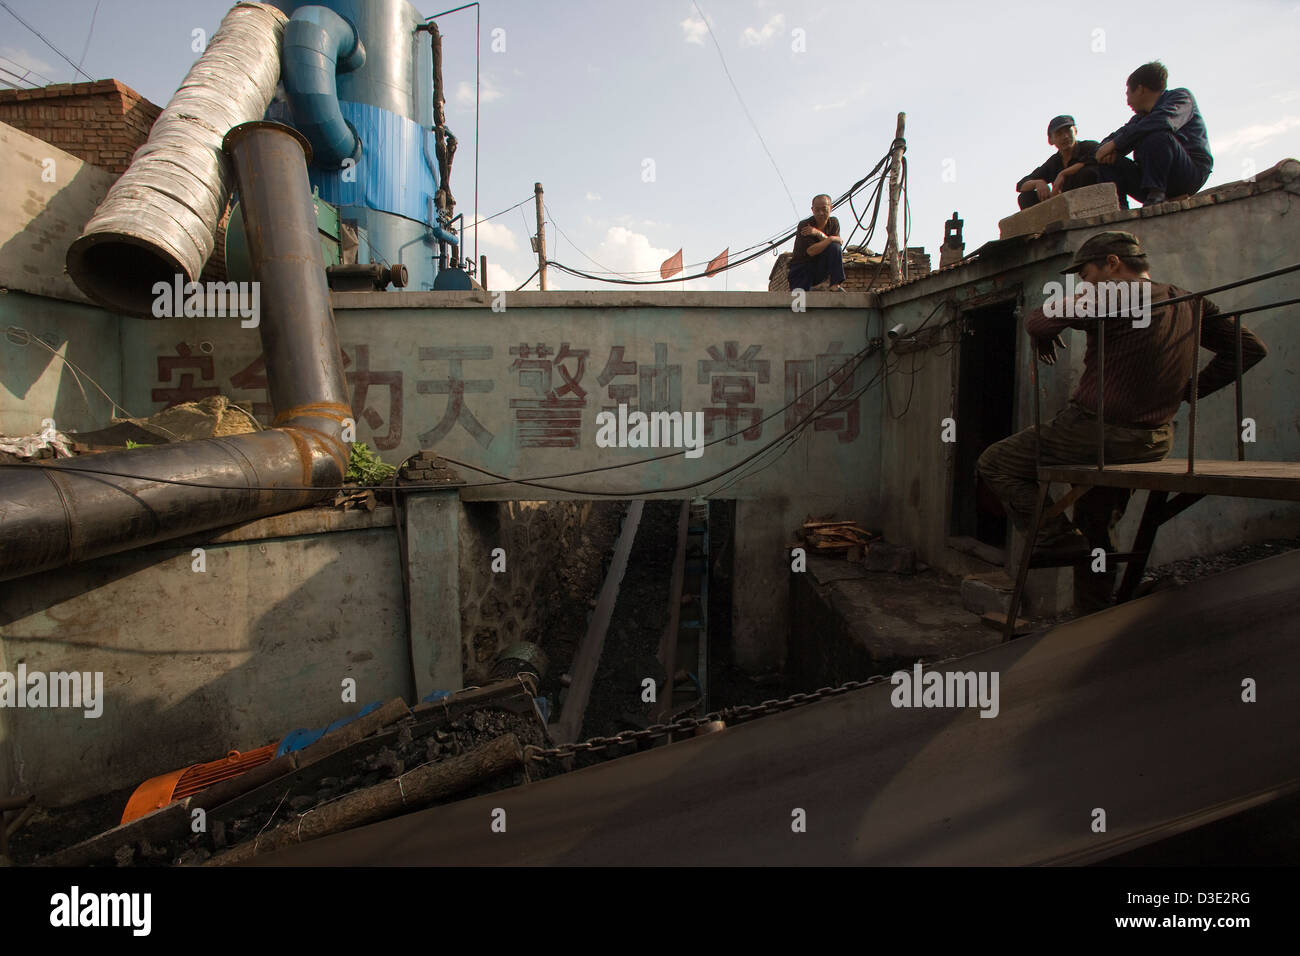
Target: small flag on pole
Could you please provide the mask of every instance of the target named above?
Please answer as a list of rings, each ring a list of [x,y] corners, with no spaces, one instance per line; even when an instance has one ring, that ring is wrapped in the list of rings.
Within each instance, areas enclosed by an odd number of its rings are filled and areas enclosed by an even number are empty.
[[[683,253],[681,248],[673,256],[663,262],[660,268],[661,278],[666,280],[683,271]]]
[[[728,262],[729,247],[722,251],[720,255],[711,260],[706,270],[706,276],[711,276],[726,269]]]

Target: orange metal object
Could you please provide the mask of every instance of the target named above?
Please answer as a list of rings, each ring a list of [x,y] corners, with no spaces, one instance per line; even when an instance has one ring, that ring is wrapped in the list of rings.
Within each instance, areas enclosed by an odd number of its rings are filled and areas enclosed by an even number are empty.
[[[212,786],[217,783],[238,776],[273,759],[278,745],[273,743],[242,754],[233,749],[222,759],[190,766],[148,779],[138,786],[128,801],[121,820],[124,824]]]

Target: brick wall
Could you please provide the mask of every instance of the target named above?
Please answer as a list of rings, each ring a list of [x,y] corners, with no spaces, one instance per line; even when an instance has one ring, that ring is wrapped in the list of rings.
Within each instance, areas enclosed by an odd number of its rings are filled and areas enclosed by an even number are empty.
[[[0,120],[105,170],[120,174],[126,169],[134,152],[144,143],[161,109],[119,81],[110,79],[76,84],[58,84],[41,88],[0,91]]]
[[[844,288],[849,291],[864,291],[879,290],[895,284],[898,280],[888,265],[881,267],[879,255],[857,247],[852,247],[844,254],[845,276]],[[768,291],[789,291],[787,269],[792,253],[786,252],[779,255],[770,274]],[[909,265],[908,278],[914,278],[931,272],[929,256],[921,248],[909,247],[907,251]],[[828,282],[822,282],[813,289],[822,290],[828,288]]]
[[[91,82],[53,85],[40,88],[0,91],[0,121],[21,130],[87,162],[118,175],[124,172],[137,149],[144,144],[162,109],[117,80],[107,79]],[[221,281],[226,277],[224,259],[225,226],[230,211],[228,206],[218,225],[214,250],[202,272],[201,280]]]

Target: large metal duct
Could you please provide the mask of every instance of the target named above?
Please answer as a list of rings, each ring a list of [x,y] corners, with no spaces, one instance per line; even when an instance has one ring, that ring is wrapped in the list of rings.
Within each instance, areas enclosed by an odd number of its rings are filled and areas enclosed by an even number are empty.
[[[228,12],[216,34],[155,123],[149,137],[66,254],[68,274],[89,297],[110,310],[150,318],[155,282],[171,283],[177,274],[196,282],[214,247],[214,231],[230,197],[230,168],[222,153],[222,137],[236,124],[261,119],[274,94],[280,73],[280,44],[287,17],[269,4],[240,2]]]
[[[347,160],[360,161],[363,143],[352,125],[342,114],[337,93],[336,73],[357,70],[365,64],[365,50],[355,28],[347,20],[325,7],[313,5],[297,9],[285,29],[283,40],[283,67],[285,91],[293,113],[294,125],[311,143],[315,162],[323,167],[338,168]]]
[[[306,167],[307,142],[296,131],[278,124],[254,122],[232,129],[226,139],[240,191],[255,278],[260,282],[260,330],[276,427],[266,431],[77,458],[48,465],[0,469],[0,581],[311,504],[327,493],[309,487],[340,485],[347,467],[348,449],[342,439],[342,422],[351,415]],[[203,483],[214,488],[166,483],[165,479]],[[128,473],[130,478],[90,473],[98,471]]]

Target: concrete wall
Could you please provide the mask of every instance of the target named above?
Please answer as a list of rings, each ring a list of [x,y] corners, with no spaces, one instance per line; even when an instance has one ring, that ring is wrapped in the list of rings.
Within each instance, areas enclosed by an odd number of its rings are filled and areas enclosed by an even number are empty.
[[[904,322],[913,330],[938,306],[932,325],[940,323],[972,305],[1009,296],[1027,311],[1046,300],[1045,283],[1062,279],[1058,272],[1087,237],[1109,228],[1135,232],[1149,253],[1153,278],[1198,290],[1293,264],[1300,244],[1300,221],[1292,213],[1297,196],[1275,182],[1248,196],[1235,186],[1232,199],[1160,215],[1160,207],[1116,215],[1103,222],[1009,242],[986,252],[978,261],[883,294],[886,325]],[[881,447],[903,452],[884,456],[881,474],[881,503],[887,537],[914,546],[923,561],[956,573],[986,567],[947,546],[951,507],[953,446],[940,441],[939,420],[955,414],[959,351],[940,347],[901,357],[904,371],[918,368],[911,384],[903,373],[890,378],[887,413],[881,418]],[[1246,316],[1245,324],[1259,335],[1271,351],[1267,359],[1244,377],[1245,413],[1258,421],[1258,442],[1246,447],[1249,459],[1300,461],[1300,404],[1297,400],[1296,370],[1300,353],[1300,327],[1293,307]],[[1208,497],[1162,529],[1151,561],[1158,563],[1228,548],[1242,542],[1300,531],[1300,508],[1285,503]],[[1231,386],[1198,403],[1197,458],[1235,459],[1234,397]],[[1084,333],[1068,332],[1070,346],[1063,363],[1042,370],[1041,401],[1045,420],[1064,407],[1082,369]],[[1300,296],[1300,275],[1294,274],[1211,297],[1222,310]],[[1017,331],[1017,428],[1032,425],[1033,411],[1027,336]],[[1138,493],[1119,530],[1121,542],[1132,541],[1144,496]],[[1177,415],[1174,457],[1186,455],[1188,405]],[[902,408],[912,388],[908,412],[896,420],[888,411]],[[1040,592],[1057,572],[1037,572]]]
[[[0,795],[34,790],[45,804],[63,804],[139,782],[159,773],[275,742],[293,728],[322,726],[374,699],[412,696],[411,672],[397,548],[390,508],[372,514],[308,511],[258,521],[221,535],[198,536],[171,547],[143,549],[9,582],[0,593],[0,670],[103,672],[103,716],[87,719],[80,710],[0,708]],[[190,548],[205,547],[206,571],[195,572]],[[356,705],[342,700],[343,679],[356,680]]]
[[[43,417],[53,418],[58,430],[90,430],[110,424],[111,404],[91,383],[91,378],[118,402],[123,390],[118,318],[95,307],[12,290],[0,296],[0,433],[13,436],[40,432]],[[64,358],[86,373],[72,373]]]
[[[706,414],[707,439],[745,431],[706,449],[698,459],[675,457],[634,467],[554,480],[552,488],[496,483],[464,466],[463,500],[682,497],[681,488],[751,503],[738,508],[737,540],[755,564],[735,605],[734,635],[741,662],[754,669],[779,665],[784,653],[789,538],[807,514],[832,514],[878,524],[879,389],[869,388],[856,400],[824,404],[826,419],[786,447],[773,445],[800,415],[782,408],[882,333],[873,297],[866,294],[813,293],[806,312],[792,312],[790,296],[777,293],[504,293],[393,293],[336,293],[333,298],[360,439],[394,463],[422,448],[503,476],[546,476],[644,460],[665,453],[660,449],[596,447],[596,415],[618,405]],[[230,318],[121,322],[125,401],[134,408],[153,409],[221,391],[269,416],[257,331]],[[861,365],[843,393],[868,384],[881,365],[876,356]],[[755,469],[739,480],[729,470],[769,445],[775,446],[747,463]],[[805,411],[830,394],[828,384],[799,401]],[[549,421],[545,436],[533,426]]]
[[[404,537],[409,568],[410,612],[403,599],[401,559],[391,507],[373,512],[307,509],[180,541],[169,547],[143,549],[21,579],[0,591],[0,670],[103,672],[103,716],[87,719],[81,710],[0,708],[0,796],[35,790],[45,804],[64,804],[140,782],[156,774],[272,743],[294,728],[322,726],[372,700],[400,696],[412,703],[430,692],[483,681],[498,652],[519,639],[546,644],[555,637],[556,599],[569,597],[564,568],[581,551],[592,501],[460,503],[455,488],[408,496]],[[491,550],[506,549],[506,572],[491,571]],[[342,679],[356,680],[356,705],[342,700]],[[192,547],[204,547],[205,571],[195,571]]]

